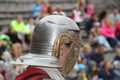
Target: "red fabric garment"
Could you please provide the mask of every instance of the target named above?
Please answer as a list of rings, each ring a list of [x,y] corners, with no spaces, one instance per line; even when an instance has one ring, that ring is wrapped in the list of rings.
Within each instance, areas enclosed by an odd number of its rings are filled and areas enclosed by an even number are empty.
[[[46,10],[47,8],[48,10],[49,5],[50,4],[42,4],[42,11]]]
[[[116,25],[115,35],[118,35],[116,34],[120,33],[120,20]]]
[[[70,19],[74,19],[75,16],[73,10],[70,17],[72,18]]]
[[[37,80],[41,79],[48,78],[48,76],[46,72],[44,70],[33,67],[28,67],[26,71],[23,73],[17,76],[15,80]]]
[[[79,22],[78,23],[83,21],[82,14],[80,10],[75,10],[77,9],[73,10],[70,17],[71,17],[71,20],[72,18],[75,22]]]

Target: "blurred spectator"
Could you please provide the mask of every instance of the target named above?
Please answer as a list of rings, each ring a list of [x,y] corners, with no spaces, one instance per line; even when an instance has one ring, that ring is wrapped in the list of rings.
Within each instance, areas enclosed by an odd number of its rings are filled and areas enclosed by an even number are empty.
[[[12,51],[12,53],[15,58],[17,58],[21,56],[22,55],[22,51],[21,47],[20,40],[19,40],[17,35],[12,28],[9,28],[7,33],[5,34],[9,36],[12,46],[13,53]]]
[[[41,11],[37,17],[35,21],[35,23],[38,23],[40,19],[41,20],[43,17],[48,16],[47,9],[45,9]]]
[[[94,24],[95,21],[96,23],[97,18],[97,14],[95,13],[93,13],[90,18],[85,21],[85,29],[87,34],[89,35],[90,34],[90,30],[93,28]]]
[[[114,61],[113,64],[114,70],[113,71],[115,75],[114,80],[119,80],[120,78],[120,61]]]
[[[42,9],[44,12],[44,9],[48,9],[49,5],[48,0],[43,0],[42,5]]]
[[[37,17],[36,16],[40,13],[38,12],[41,12],[41,7],[42,9],[40,2],[40,0],[34,0],[37,1],[33,4],[32,5],[32,12],[33,16]]]
[[[76,22],[79,27],[80,25],[80,23],[83,22],[83,18],[82,13],[80,10],[78,5],[76,5],[74,10],[73,10],[71,14],[71,18]]]
[[[85,12],[86,6],[86,0],[79,0],[78,4],[81,11],[84,12]]]
[[[5,34],[9,36],[11,42],[14,43],[20,43],[20,39],[19,41],[17,34],[14,32],[13,28],[9,27],[11,28],[8,28],[8,32]]]
[[[117,54],[114,59],[114,61],[120,61],[120,49],[117,49]]]
[[[61,5],[57,5],[56,7],[56,11],[52,14],[57,15],[61,15],[66,16],[66,13],[62,11],[62,6]]]
[[[43,9],[39,14],[36,19],[35,22],[36,23],[41,19],[46,16],[54,14],[53,13],[53,8],[50,4],[48,7]]]
[[[94,6],[91,4],[90,3],[87,7],[87,12],[86,10],[87,18],[91,17],[91,16],[94,12]]]
[[[116,24],[119,20],[120,22],[120,16],[119,11],[116,7],[111,14],[109,16],[110,19],[114,21],[115,21]]]
[[[79,54],[77,61],[77,63],[80,63],[81,61],[81,56]]]
[[[2,74],[0,74],[0,80],[5,80]]]
[[[2,33],[2,29],[0,25],[0,36]]]
[[[112,65],[110,61],[111,60],[106,60],[104,64],[104,67],[100,69],[99,74],[99,78],[102,80],[114,80],[114,76],[115,76],[113,72]]]
[[[119,20],[116,24],[115,34],[118,40],[120,41],[120,22]]]
[[[119,45],[119,41],[118,40],[115,36],[115,32],[114,28],[113,24],[114,25],[113,21],[108,18],[107,18],[104,23],[104,25],[103,23],[101,28],[102,32],[102,35],[105,36],[108,41],[112,47],[116,47],[114,46]]]
[[[102,44],[98,44],[97,48],[96,48],[94,52],[93,50],[93,53],[91,55],[91,60],[95,61],[96,62],[98,66],[102,66],[103,64],[104,58],[103,53],[104,55],[104,45]]]
[[[87,64],[90,62],[91,58],[91,46],[89,44],[85,44],[83,47],[83,53],[81,53],[81,57],[84,58],[86,58],[87,62]]]
[[[78,64],[78,76],[76,80],[88,80],[86,72],[86,66],[82,64]]]
[[[33,18],[30,18],[26,26],[28,29],[29,27],[30,32],[33,33],[35,27],[35,23]]]
[[[108,16],[108,11],[106,10],[102,10],[104,11],[100,12],[99,19],[100,23],[103,24],[105,20]]]
[[[106,48],[106,50],[111,50],[112,49],[110,45],[106,39],[102,34],[101,32],[100,23],[99,22],[95,22],[94,25],[93,29],[92,27],[88,40],[89,38],[89,42],[93,44],[91,45],[95,45],[94,46],[98,44],[104,44],[104,45]]]
[[[19,75],[20,70],[20,66],[16,65],[14,65],[12,69],[9,71],[8,80],[15,80],[16,76]]]
[[[85,57],[81,57],[81,59],[80,63],[86,65],[87,67],[87,59]],[[78,62],[78,64],[79,64],[79,63]]]
[[[90,35],[92,35],[94,37],[99,36],[97,35],[101,33],[99,33],[100,31],[100,23],[99,22],[95,22],[92,29],[91,28]]]
[[[29,28],[31,34],[30,35],[30,43],[32,41],[32,37],[35,26],[35,22],[33,18],[30,18],[26,26],[28,28]]]
[[[6,61],[10,59],[11,57],[11,56],[10,52],[9,52],[11,48],[10,44],[10,40],[9,36],[8,36],[4,34],[3,34],[1,35],[0,36],[0,47],[1,49],[0,60]]]
[[[88,76],[89,80],[98,80],[98,68],[96,62],[92,61],[90,61],[90,63],[88,65]]]
[[[53,7],[50,5],[49,5],[47,10],[47,14],[50,15],[54,14],[53,13]]]
[[[16,19],[12,21],[11,22],[11,26],[14,30],[14,31],[18,33],[23,32],[25,34],[29,34],[30,32],[30,31],[25,25],[23,21],[23,19],[21,15],[17,15]]]
[[[22,45],[24,49],[28,49],[28,47],[25,41],[27,36],[29,36],[30,32],[29,28],[27,28],[23,21],[23,20],[21,15],[17,15],[16,19],[11,22],[11,26],[16,33],[18,34],[18,38],[22,41]]]
[[[2,44],[0,40],[0,60],[2,60],[2,57],[1,57],[3,53],[1,45],[2,45]]]
[[[5,79],[3,80],[7,80],[8,75],[7,68],[7,67],[5,63],[6,62],[0,61],[0,69],[1,77]]]

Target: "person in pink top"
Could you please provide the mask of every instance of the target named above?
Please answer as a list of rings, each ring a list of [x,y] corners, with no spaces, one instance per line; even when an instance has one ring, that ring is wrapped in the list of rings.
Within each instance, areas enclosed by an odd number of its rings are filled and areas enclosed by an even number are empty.
[[[87,7],[87,9],[86,13],[89,18],[94,12],[94,6],[91,4],[90,3]]]
[[[115,32],[113,26],[107,25],[109,24],[104,23],[102,26],[102,34],[107,37],[115,37]]]
[[[107,17],[104,23],[103,23],[101,27],[103,37],[104,35],[112,47],[116,47],[114,46],[119,45],[119,41],[118,40],[115,36],[115,30],[113,24],[114,26],[114,22],[108,18]]]
[[[47,10],[49,6],[48,0],[43,0],[42,7],[43,12],[46,8]]]

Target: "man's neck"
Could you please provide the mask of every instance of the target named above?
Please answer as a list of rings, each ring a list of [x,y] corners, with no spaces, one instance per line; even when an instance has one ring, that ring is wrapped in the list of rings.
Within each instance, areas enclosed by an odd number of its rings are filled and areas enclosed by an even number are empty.
[[[19,24],[23,21],[19,22],[21,21],[17,21],[18,25]]]

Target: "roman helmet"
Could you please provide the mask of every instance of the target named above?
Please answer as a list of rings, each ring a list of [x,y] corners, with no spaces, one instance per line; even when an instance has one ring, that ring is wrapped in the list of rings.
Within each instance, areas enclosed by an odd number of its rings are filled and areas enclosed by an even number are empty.
[[[33,36],[31,46],[30,53],[23,56],[11,62],[12,64],[25,65],[36,66],[40,67],[55,68],[59,68],[61,71],[63,75],[67,75],[72,69],[74,66],[76,62],[78,57],[81,44],[80,31],[80,30],[74,21],[67,17],[59,15],[53,15],[45,17],[42,19],[37,23],[33,33]]]

